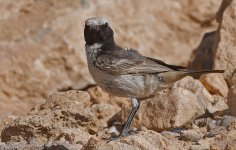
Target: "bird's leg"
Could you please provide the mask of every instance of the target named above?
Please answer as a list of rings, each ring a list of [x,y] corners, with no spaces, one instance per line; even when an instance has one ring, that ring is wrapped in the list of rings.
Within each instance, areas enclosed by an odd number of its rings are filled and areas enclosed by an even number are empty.
[[[121,133],[116,137],[111,137],[110,140],[113,140],[118,138],[122,136],[126,136],[130,134],[133,130],[130,130],[130,126],[135,115],[138,110],[140,105],[139,101],[135,98],[131,98],[131,101],[132,109],[127,120],[125,125]]]
[[[131,98],[131,101],[132,109],[129,116],[123,129],[121,133],[121,136],[125,136],[129,134],[130,128],[130,126],[134,117],[135,117],[135,115],[138,110],[140,105],[139,101],[135,98]]]

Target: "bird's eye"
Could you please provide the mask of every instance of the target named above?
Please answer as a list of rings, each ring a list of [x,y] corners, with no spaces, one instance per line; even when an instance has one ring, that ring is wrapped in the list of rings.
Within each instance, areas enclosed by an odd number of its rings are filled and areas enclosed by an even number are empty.
[[[106,24],[103,26],[107,27],[108,25],[108,23],[104,23]]]

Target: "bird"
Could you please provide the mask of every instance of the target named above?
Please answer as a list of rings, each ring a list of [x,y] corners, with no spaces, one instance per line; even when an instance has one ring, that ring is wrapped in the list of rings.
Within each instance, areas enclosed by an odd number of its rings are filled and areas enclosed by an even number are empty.
[[[87,59],[88,69],[92,77],[98,86],[99,86],[105,91],[112,95],[120,97],[125,97],[130,99],[132,108],[131,111],[123,128],[119,135],[111,136],[108,140],[113,140],[130,135],[135,131],[130,128],[133,119],[140,106],[140,101],[147,99],[154,96],[158,92],[170,87],[177,81],[187,76],[192,76],[204,74],[209,73],[223,73],[225,70],[191,70],[181,66],[171,65],[164,62],[160,60],[153,58],[144,56],[134,49],[123,48],[115,43],[113,30],[111,28],[107,19],[102,17],[93,17],[85,20],[84,34],[86,55]]]

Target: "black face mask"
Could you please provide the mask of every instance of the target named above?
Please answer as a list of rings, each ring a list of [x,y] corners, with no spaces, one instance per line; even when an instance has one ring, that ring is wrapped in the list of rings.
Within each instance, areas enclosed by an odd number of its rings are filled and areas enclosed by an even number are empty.
[[[91,26],[85,25],[84,32],[84,36],[86,43],[86,44],[91,45],[95,43],[101,43],[105,42],[105,41],[110,39],[113,38],[113,32],[111,28],[109,26],[107,22],[106,24],[99,26]]]

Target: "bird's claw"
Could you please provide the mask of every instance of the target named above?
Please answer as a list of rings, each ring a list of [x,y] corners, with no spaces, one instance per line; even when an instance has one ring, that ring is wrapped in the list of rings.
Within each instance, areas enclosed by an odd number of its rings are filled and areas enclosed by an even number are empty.
[[[122,137],[127,137],[125,136],[133,135],[138,133],[137,129],[127,129],[123,130],[119,135],[111,135],[111,136],[108,140],[108,142],[116,140]]]

